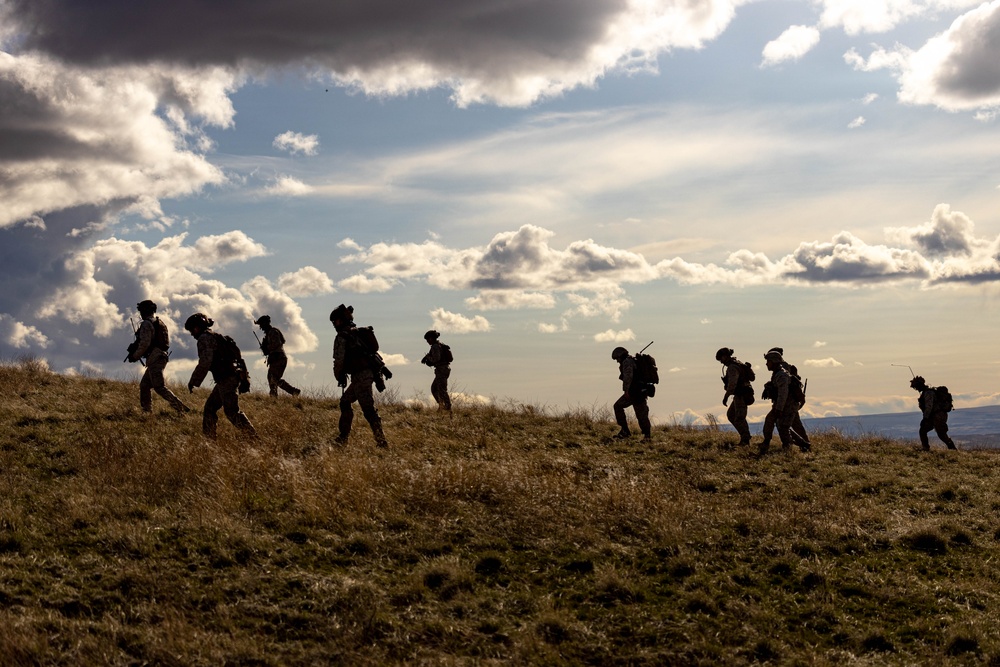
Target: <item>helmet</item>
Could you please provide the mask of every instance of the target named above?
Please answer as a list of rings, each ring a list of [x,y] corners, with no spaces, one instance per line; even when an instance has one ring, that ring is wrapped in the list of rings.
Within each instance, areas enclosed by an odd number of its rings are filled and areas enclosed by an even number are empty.
[[[254,324],[261,326],[270,326],[271,320],[270,316],[266,315],[262,315],[262,316],[255,320],[254,319]]]
[[[618,361],[628,356],[628,351],[625,347],[618,347],[614,348],[611,355],[612,359]]]
[[[184,328],[189,332],[193,332],[195,328],[206,329],[210,328],[214,325],[214,321],[201,313],[195,313],[185,320]]]
[[[334,323],[338,320],[353,321],[353,306],[346,306],[342,303],[330,313],[330,321]]]
[[[427,341],[435,341],[439,339],[440,333],[435,330],[428,330],[424,335],[424,339]]]
[[[156,303],[152,301],[147,299],[139,302],[136,306],[137,310],[142,314],[149,313],[155,313],[157,309]]]
[[[716,353],[715,357],[717,361],[721,361],[725,359],[731,358],[734,353],[733,349],[724,347],[719,349]]]
[[[911,388],[918,389],[924,389],[927,385],[925,379],[921,376],[915,376],[910,383]]]
[[[779,362],[783,361],[783,349],[778,347],[769,349],[764,355],[765,360],[774,360]]]

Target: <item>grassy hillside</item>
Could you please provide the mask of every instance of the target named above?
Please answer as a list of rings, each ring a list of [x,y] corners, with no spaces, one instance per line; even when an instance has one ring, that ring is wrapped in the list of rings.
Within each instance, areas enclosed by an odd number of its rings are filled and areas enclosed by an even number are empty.
[[[218,444],[200,438],[200,410],[208,391],[182,396],[199,411],[178,418],[154,395],[154,415],[140,415],[137,384],[54,375],[32,362],[0,366],[0,664],[236,665],[436,663],[631,664],[1000,664],[1000,467],[993,452],[924,452],[889,441],[817,435],[811,455],[776,453],[760,461],[730,447],[735,435],[657,427],[651,444],[610,442],[616,429],[604,414],[549,415],[522,405],[460,409],[453,420],[398,404],[381,406],[391,449],[377,449],[363,420],[345,447],[331,447],[338,411],[333,398],[244,398],[244,409],[263,436],[246,447],[223,419]]]

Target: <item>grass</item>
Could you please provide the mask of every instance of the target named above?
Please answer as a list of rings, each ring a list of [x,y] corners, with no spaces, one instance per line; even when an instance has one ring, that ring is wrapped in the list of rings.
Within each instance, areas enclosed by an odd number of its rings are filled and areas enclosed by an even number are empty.
[[[852,439],[833,433],[814,435],[814,453],[773,454],[760,462],[732,446],[735,435],[674,425],[654,428],[653,443],[610,441],[617,427],[597,409],[559,414],[520,404],[458,408],[453,420],[390,397],[380,406],[391,448],[377,449],[359,413],[348,445],[333,447],[338,411],[335,399],[320,396],[274,399],[252,393],[241,401],[262,439],[246,446],[223,419],[217,444],[200,438],[200,415],[174,416],[157,396],[152,417],[139,413],[137,384],[52,374],[35,361],[0,364],[0,665],[160,664],[175,665],[399,664],[880,664],[1000,664],[1000,589],[994,564],[1000,554],[1000,468],[992,451],[922,453],[917,447],[874,437]],[[200,407],[208,393],[183,399]]]

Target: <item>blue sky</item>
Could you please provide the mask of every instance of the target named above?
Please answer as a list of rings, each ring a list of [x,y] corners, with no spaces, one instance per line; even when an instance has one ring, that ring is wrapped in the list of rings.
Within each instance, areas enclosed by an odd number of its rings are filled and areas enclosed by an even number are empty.
[[[716,349],[726,345],[763,370],[762,352],[778,344],[809,380],[810,416],[912,411],[915,398],[901,363],[952,389],[958,407],[998,403],[992,329],[1000,268],[996,115],[1000,101],[1000,0],[865,0],[765,1],[598,0],[472,1],[342,4],[305,0],[248,6],[224,0],[163,4],[0,1],[0,340],[0,356],[36,355],[58,371],[128,376],[137,370],[121,364],[135,302],[152,297],[174,332],[173,375],[185,381],[195,361],[182,321],[195,310],[207,313],[255,359],[252,317],[266,313],[287,334],[291,383],[332,393],[330,309],[353,303],[358,323],[375,325],[402,397],[427,400],[431,372],[417,363],[425,351],[422,332],[435,327],[456,352],[452,385],[473,400],[513,400],[560,409],[609,405],[619,390],[610,350],[620,343],[634,352],[652,340],[663,383],[650,408],[657,422],[723,413]]]

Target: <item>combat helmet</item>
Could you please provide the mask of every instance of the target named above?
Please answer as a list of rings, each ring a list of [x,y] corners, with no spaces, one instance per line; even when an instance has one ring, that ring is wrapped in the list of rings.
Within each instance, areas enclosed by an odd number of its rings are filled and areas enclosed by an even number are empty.
[[[438,340],[440,337],[440,333],[435,330],[428,330],[424,335],[424,339],[429,342]]]
[[[777,347],[773,347],[764,354],[764,359],[773,359],[779,362],[783,362],[783,348]]]
[[[722,361],[733,356],[734,350],[730,348],[722,347],[716,353],[715,357],[717,361]]]
[[[911,388],[919,390],[924,390],[927,386],[926,381],[924,377],[917,375],[919,376],[914,376],[910,383]]]
[[[620,346],[613,349],[611,355],[612,359],[616,361],[623,359],[628,356],[628,351],[626,348]]]
[[[187,331],[192,332],[197,328],[204,330],[211,328],[214,324],[214,320],[199,312],[192,315],[185,321],[184,327]]]
[[[353,306],[346,306],[342,303],[330,313],[330,321],[335,324],[337,320],[349,321],[353,321]]]
[[[138,312],[143,315],[155,313],[157,311],[157,307],[156,303],[151,300],[147,299],[137,303],[136,307]]]
[[[269,327],[271,323],[271,318],[267,315],[261,315],[258,319],[254,320],[254,324],[255,324],[261,327]]]

